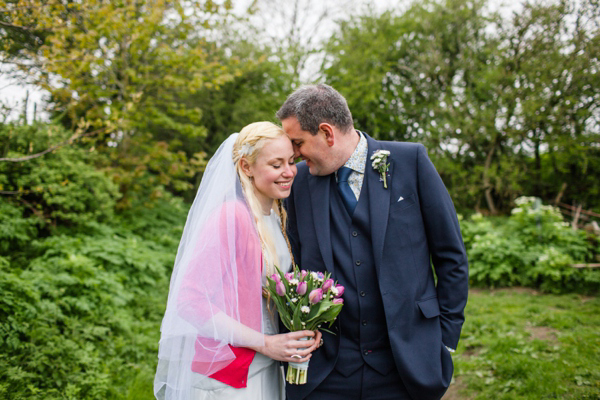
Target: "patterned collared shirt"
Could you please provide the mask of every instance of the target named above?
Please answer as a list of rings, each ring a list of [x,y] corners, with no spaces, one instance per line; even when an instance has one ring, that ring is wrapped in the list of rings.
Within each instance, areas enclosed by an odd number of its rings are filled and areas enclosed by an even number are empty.
[[[364,174],[367,156],[368,154],[368,146],[366,138],[360,131],[356,131],[360,137],[359,143],[350,157],[344,165],[346,167],[353,169],[348,179],[348,183],[350,187],[355,195],[357,200],[359,199],[360,193],[364,179]],[[337,178],[337,172],[336,174],[336,180]]]

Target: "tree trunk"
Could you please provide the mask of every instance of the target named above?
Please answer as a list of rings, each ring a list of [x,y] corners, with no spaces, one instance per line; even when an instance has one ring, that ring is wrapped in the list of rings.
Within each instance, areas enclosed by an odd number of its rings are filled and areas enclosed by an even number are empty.
[[[497,215],[497,209],[496,209],[492,195],[492,187],[490,183],[489,172],[491,166],[493,155],[495,151],[496,146],[494,143],[487,155],[484,167],[483,180],[483,186],[485,190],[485,196],[488,207],[492,215]]]

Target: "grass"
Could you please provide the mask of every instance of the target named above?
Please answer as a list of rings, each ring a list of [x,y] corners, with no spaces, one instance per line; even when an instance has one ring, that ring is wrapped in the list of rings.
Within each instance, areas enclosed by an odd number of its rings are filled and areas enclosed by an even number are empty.
[[[574,294],[564,295],[540,294],[532,289],[471,290],[462,337],[454,357],[455,366],[454,381],[443,400],[512,399],[600,399],[600,297],[587,297]],[[152,384],[155,368],[154,364],[142,368],[124,396],[125,400],[140,400],[153,399]]]
[[[600,298],[579,296],[575,294],[561,295],[540,294],[534,290],[524,289],[505,289],[501,290],[472,290],[466,310],[466,320],[457,352],[454,357],[455,366],[454,381],[445,399],[600,399]]]

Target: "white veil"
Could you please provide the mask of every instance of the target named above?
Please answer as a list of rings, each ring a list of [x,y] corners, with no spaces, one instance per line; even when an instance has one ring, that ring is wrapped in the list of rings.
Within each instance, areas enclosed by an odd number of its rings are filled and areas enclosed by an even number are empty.
[[[232,150],[238,134],[233,134],[223,142],[208,164],[193,204],[189,212],[177,254],[172,274],[166,311],[162,322],[158,364],[154,385],[154,392],[157,399],[175,400],[189,400],[194,386],[211,374],[222,370],[236,358],[229,345],[243,347],[264,345],[261,298],[261,278],[262,252],[253,217],[245,201],[232,158]]]

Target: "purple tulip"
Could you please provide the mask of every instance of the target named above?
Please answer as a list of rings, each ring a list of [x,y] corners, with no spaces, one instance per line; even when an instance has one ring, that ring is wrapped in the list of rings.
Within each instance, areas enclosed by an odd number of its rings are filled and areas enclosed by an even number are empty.
[[[319,279],[324,279],[324,274],[321,272],[317,272],[317,275]]]
[[[344,302],[345,301],[341,298],[335,298],[332,303],[335,304],[343,304]]]
[[[322,287],[323,292],[325,292],[325,293],[331,288],[334,283],[335,282],[331,279],[327,279],[324,283]]]
[[[342,296],[345,290],[344,286],[337,284],[339,285],[336,285],[337,294],[335,294],[335,297],[338,298]]]
[[[271,279],[275,281],[276,283],[280,283],[281,281],[279,274],[275,273],[271,275]]]
[[[305,282],[300,282],[297,287],[296,290],[296,291],[299,295],[303,295],[306,293],[307,289],[307,283]]]
[[[285,285],[281,281],[276,284],[276,293],[280,296],[285,296],[286,292]]]
[[[311,291],[309,295],[309,299],[310,303],[315,304],[321,301],[323,297],[323,290],[319,288],[320,289],[315,289]]]

